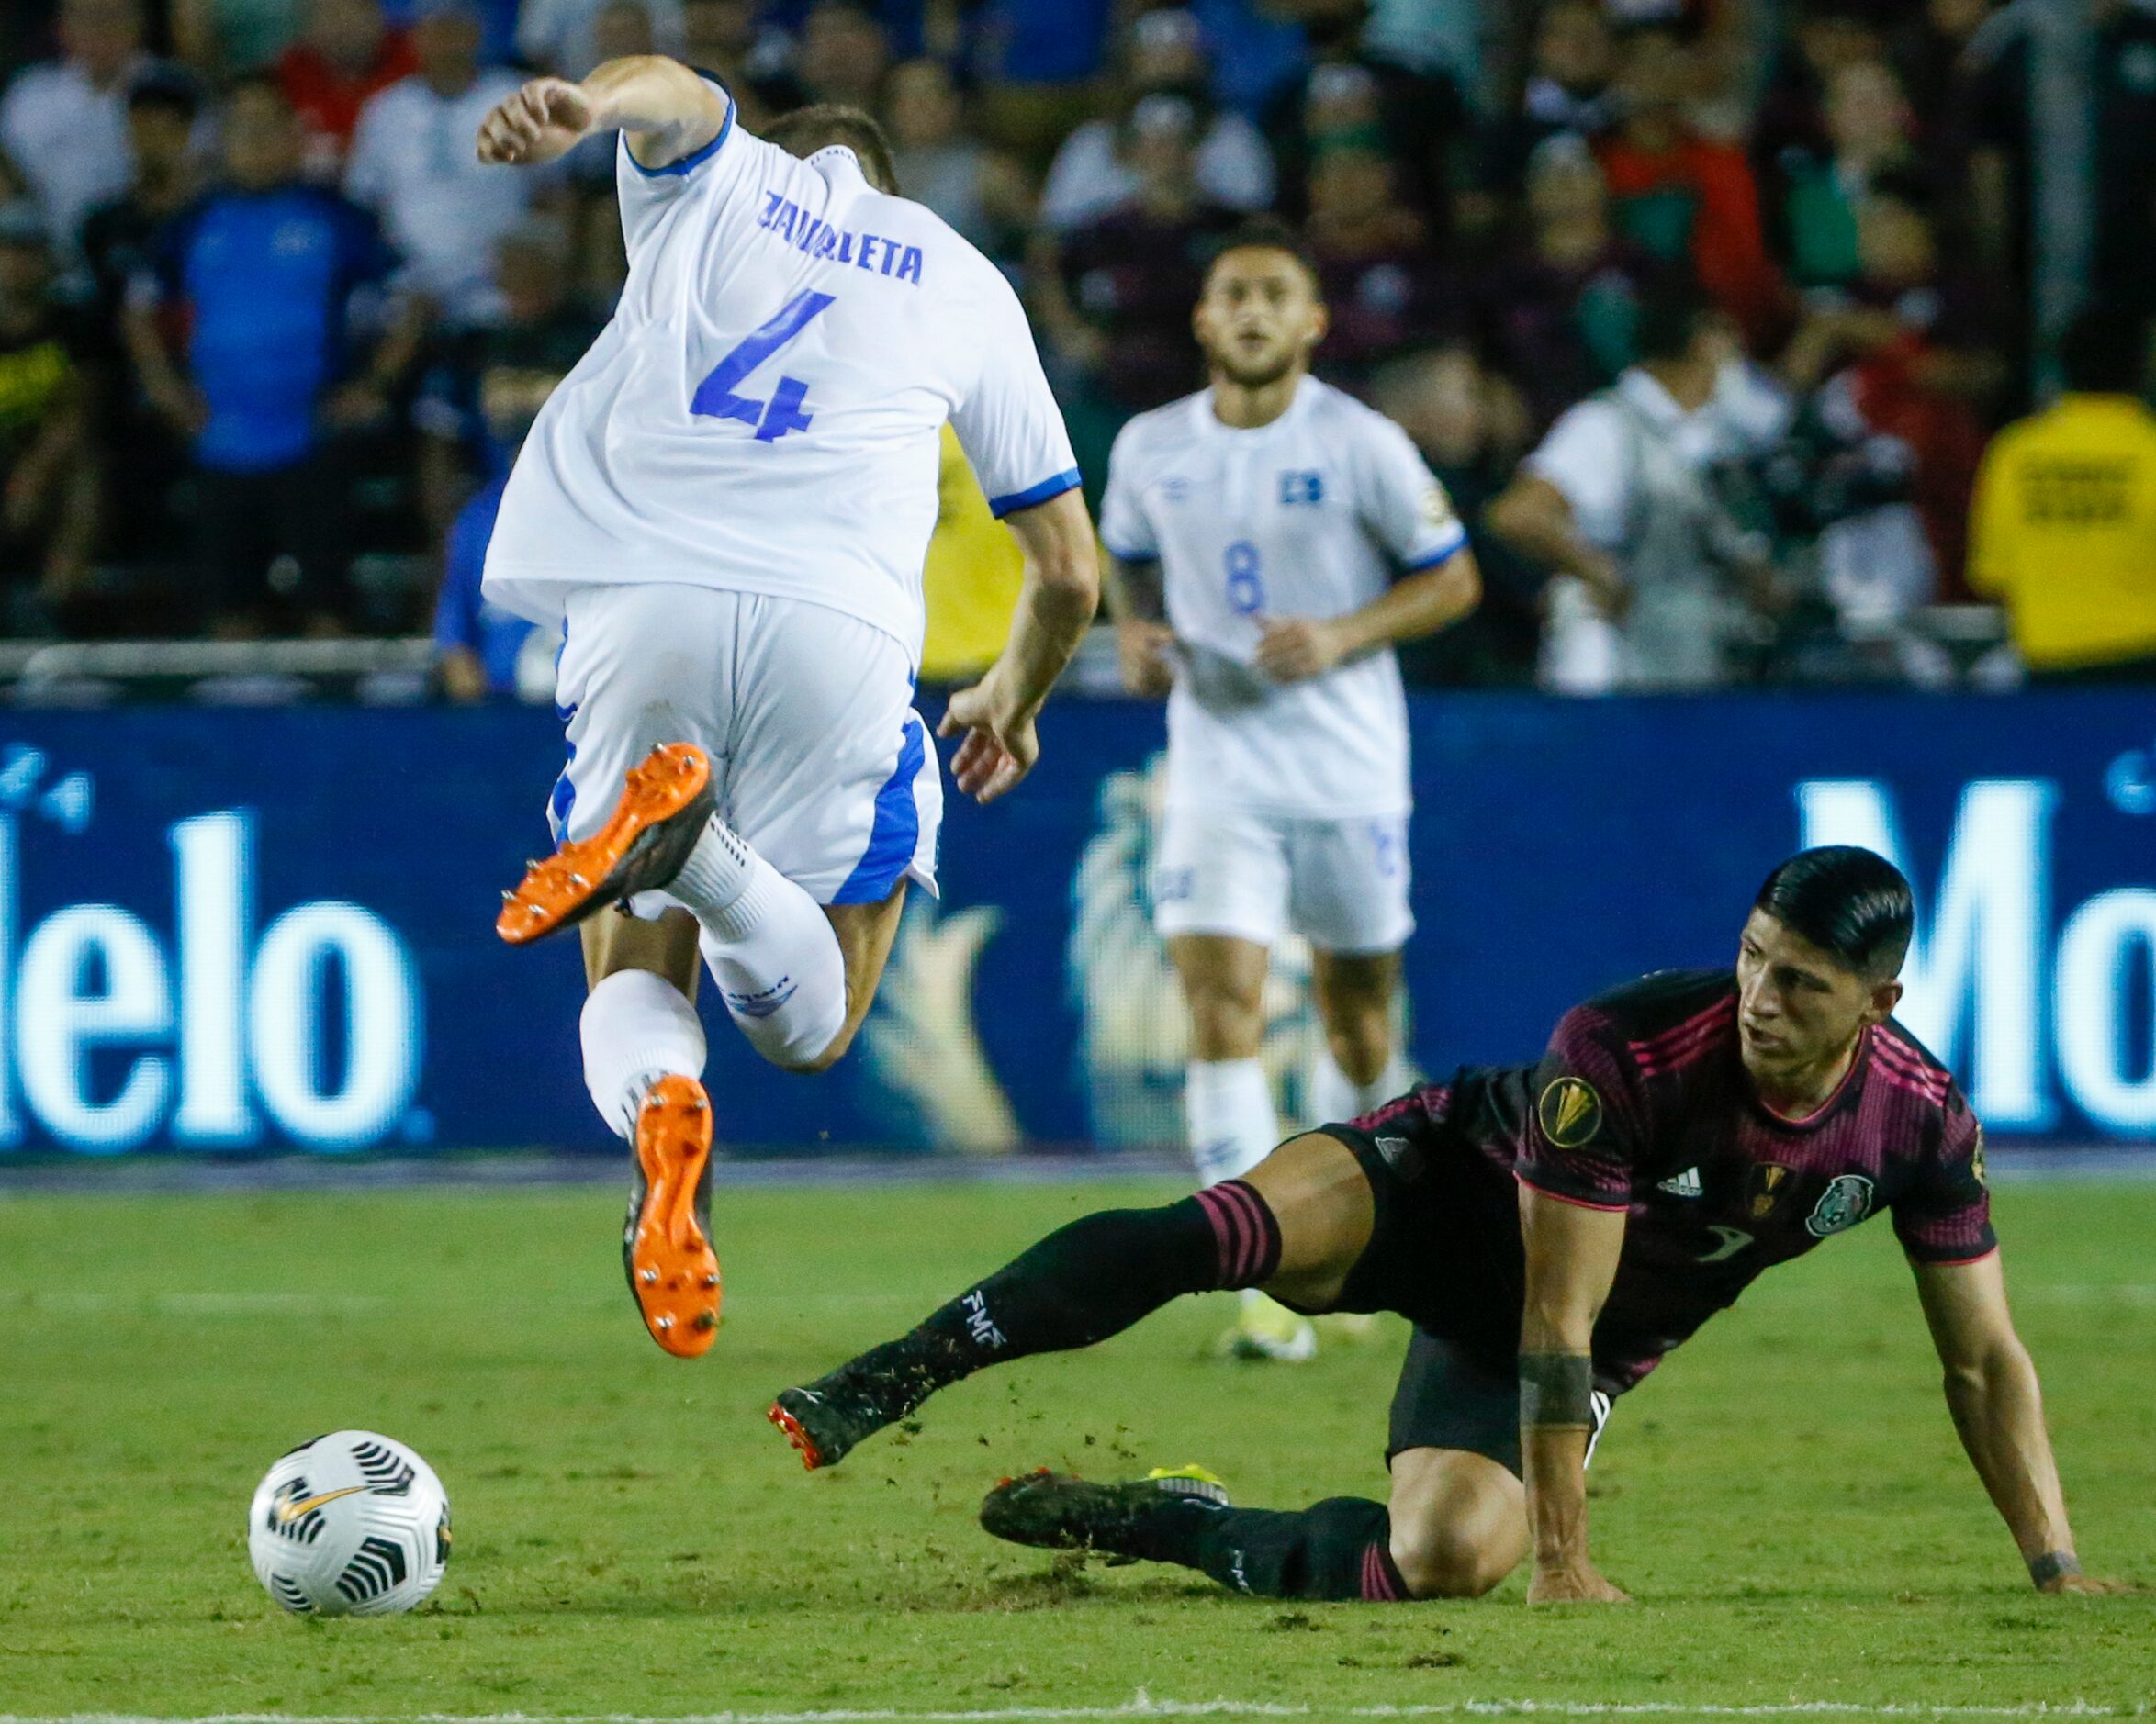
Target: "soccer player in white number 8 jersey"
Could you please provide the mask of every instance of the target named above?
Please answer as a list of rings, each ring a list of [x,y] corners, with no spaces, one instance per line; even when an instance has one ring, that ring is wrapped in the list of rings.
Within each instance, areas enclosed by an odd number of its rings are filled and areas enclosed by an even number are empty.
[[[866,1014],[893,942],[909,879],[933,892],[941,794],[936,754],[911,703],[923,633],[922,564],[936,517],[939,429],[948,419],[1028,560],[1006,650],[978,685],[953,696],[940,731],[961,737],[951,765],[960,789],[990,801],[1033,765],[1036,713],[1095,612],[1098,561],[1070,444],[1015,295],[995,268],[927,209],[896,196],[888,148],[871,118],[852,109],[808,108],[778,122],[770,142],[747,134],[719,82],[662,57],[609,62],[581,82],[533,79],[486,118],[477,142],[481,160],[511,166],[550,162],[590,134],[618,130],[617,188],[631,271],[613,320],[546,404],[516,460],[487,558],[485,594],[511,611],[566,627],[556,684],[569,759],[549,802],[557,849],[505,898],[498,930],[517,944],[581,921],[590,994],[580,1020],[585,1077],[595,1105],[636,1152],[623,1260],[650,1333],[677,1355],[705,1351],[719,1322],[720,1280],[707,1218],[713,1110],[701,1081],[706,1046],[692,1003],[701,951],[738,1027],[774,1065],[816,1071],[840,1058]]]
[[[1480,596],[1476,564],[1445,493],[1398,426],[1307,373],[1327,323],[1314,273],[1285,227],[1260,222],[1230,241],[1210,270],[1194,319],[1211,386],[1131,420],[1114,445],[1101,521],[1126,682],[1134,693],[1169,694],[1168,793],[1151,885],[1156,919],[1180,978],[1193,1025],[1185,1103],[1191,1147],[1205,1185],[1241,1176],[1272,1151],[1281,1135],[1261,1058],[1269,949],[1289,926],[1309,939],[1327,1050],[1315,1074],[1312,1123],[1352,1119],[1387,1097],[1399,950],[1412,930],[1405,829],[1410,803],[1406,708],[1393,643],[1433,633],[1466,615]],[[1308,1357],[1316,1343],[1308,1324],[1258,1294],[1247,1294],[1235,1349],[1289,1360]]]

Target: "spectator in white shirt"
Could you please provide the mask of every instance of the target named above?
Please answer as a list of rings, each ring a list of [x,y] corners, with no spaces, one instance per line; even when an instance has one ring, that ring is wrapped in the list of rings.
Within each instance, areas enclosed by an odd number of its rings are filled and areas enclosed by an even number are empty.
[[[91,207],[125,191],[131,178],[131,154],[128,136],[127,96],[133,76],[147,64],[140,51],[142,19],[138,0],[62,0],[57,22],[62,58],[24,69],[0,99],[0,144],[45,216],[54,245],[63,259],[73,259],[82,219]]]
[[[482,322],[493,308],[492,264],[497,241],[527,214],[534,196],[547,188],[548,177],[501,172],[480,163],[473,141],[485,117],[522,85],[515,73],[478,65],[483,27],[471,0],[424,0],[412,37],[421,70],[375,95],[363,110],[348,160],[344,190],[354,200],[376,211],[408,267],[406,285],[430,298],[453,325]]]
[[[1207,82],[1208,66],[1198,22],[1190,11],[1172,10],[1143,14],[1132,24],[1128,53],[1130,107],[1150,95],[1175,95],[1189,103],[1201,126],[1196,158],[1196,185],[1210,201],[1233,210],[1251,211],[1270,207],[1277,185],[1271,152],[1256,128],[1239,113],[1213,110]],[[1136,196],[1140,178],[1117,148],[1118,123],[1099,118],[1075,129],[1056,153],[1042,194],[1040,218],[1052,229],[1069,232],[1098,219]]]
[[[1007,154],[992,149],[966,130],[962,100],[944,62],[924,56],[895,66],[886,81],[886,118],[900,186],[904,195],[928,207],[976,246],[994,254],[1031,225],[1031,195],[1023,165]]]
[[[1756,633],[1755,620],[1775,599],[1767,545],[1735,520],[1711,481],[1712,470],[1784,428],[1786,403],[1746,372],[1735,330],[1693,290],[1666,288],[1642,300],[1635,339],[1639,359],[1610,387],[1576,405],[1560,418],[1488,512],[1489,528],[1514,549],[1551,570],[1542,672],[1544,687],[1566,694],[1704,688],[1732,679],[1735,648]]]

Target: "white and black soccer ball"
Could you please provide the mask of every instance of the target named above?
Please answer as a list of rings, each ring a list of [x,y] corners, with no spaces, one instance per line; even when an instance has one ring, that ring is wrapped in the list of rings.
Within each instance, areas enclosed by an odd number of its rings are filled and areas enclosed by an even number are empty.
[[[450,1508],[443,1485],[426,1461],[387,1436],[348,1429],[318,1438],[286,1453],[270,1469],[254,1494],[249,1519],[249,1550],[256,1574],[272,1597],[288,1612],[326,1616],[396,1614],[412,1608],[432,1594],[443,1576],[451,1548]]]

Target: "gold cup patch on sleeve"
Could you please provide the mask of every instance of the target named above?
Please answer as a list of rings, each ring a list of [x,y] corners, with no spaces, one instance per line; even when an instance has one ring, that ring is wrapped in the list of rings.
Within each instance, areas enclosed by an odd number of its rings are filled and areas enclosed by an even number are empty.
[[[1555,1147],[1566,1149],[1578,1148],[1591,1141],[1601,1126],[1604,1107],[1595,1088],[1580,1077],[1566,1075],[1555,1080],[1544,1089],[1537,1105],[1537,1118],[1545,1138]]]

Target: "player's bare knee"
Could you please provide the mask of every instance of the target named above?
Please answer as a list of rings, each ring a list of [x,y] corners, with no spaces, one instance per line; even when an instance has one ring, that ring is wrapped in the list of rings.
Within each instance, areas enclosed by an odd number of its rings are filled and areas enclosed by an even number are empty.
[[[811,1056],[791,1057],[772,1059],[783,1070],[806,1075],[821,1074],[834,1067],[848,1051],[859,1027],[859,1021],[850,1019],[820,1051]]]
[[[1410,1594],[1417,1598],[1473,1598],[1482,1596],[1500,1584],[1517,1564],[1520,1556],[1508,1544],[1475,1528],[1426,1517],[1411,1517],[1403,1523],[1396,1512],[1389,1546],[1392,1559]]]
[[[1391,1057],[1391,1028],[1388,1011],[1381,1010],[1352,1012],[1341,1021],[1328,1025],[1328,1048],[1342,1074],[1357,1086],[1373,1083],[1385,1069]]]
[[[1216,1061],[1253,1058],[1262,1050],[1264,1024],[1262,997],[1246,998],[1241,993],[1223,989],[1190,990],[1187,997],[1192,1026],[1192,1054],[1199,1059]]]

